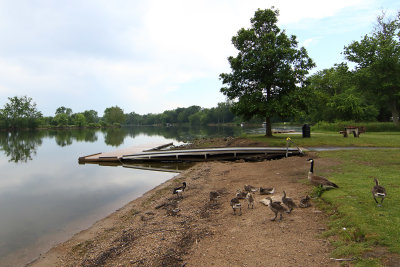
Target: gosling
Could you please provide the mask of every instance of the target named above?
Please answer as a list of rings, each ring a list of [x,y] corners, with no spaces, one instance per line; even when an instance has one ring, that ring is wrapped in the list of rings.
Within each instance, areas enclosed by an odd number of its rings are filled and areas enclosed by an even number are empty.
[[[220,199],[220,197],[219,193],[215,191],[211,191],[209,194],[210,202],[212,202],[216,203],[218,199],[219,197]]]
[[[259,188],[260,195],[266,195],[273,194],[275,192],[275,188],[266,188],[260,187],[260,190]]]
[[[381,206],[383,201],[386,196],[386,190],[383,186],[379,185],[379,183],[378,179],[375,178],[374,181],[375,181],[375,185],[372,189],[372,194],[375,201],[378,205],[379,208]],[[378,202],[376,198],[381,198],[381,200],[380,205]]]
[[[247,192],[244,192],[239,189],[238,188],[236,195],[237,198],[240,199],[245,199],[247,195]]]
[[[236,215],[236,209],[239,209],[239,213],[240,211],[239,215],[242,215],[241,208],[241,204],[238,198],[236,197],[232,199],[231,198],[230,204],[233,210],[234,215]]]
[[[248,202],[248,207],[249,209],[251,205],[252,209],[254,208],[254,199],[253,195],[249,192],[249,194],[248,192],[246,198]]]
[[[274,212],[275,216],[275,217],[271,219],[271,221],[275,221],[277,217],[277,214],[280,213],[280,216],[279,221],[281,221],[283,217],[282,214],[287,211],[285,207],[280,204],[282,203],[278,201],[272,202],[272,199],[269,197],[265,198],[268,199],[270,201],[269,205],[271,210]]]
[[[291,198],[287,198],[286,196],[286,192],[284,190],[283,193],[284,194],[282,198],[282,202],[290,209],[286,212],[288,213],[292,213],[291,212],[295,206],[296,208],[297,206]]]
[[[301,199],[299,205],[300,208],[307,208],[311,206],[310,200],[312,199],[307,195],[307,196]]]

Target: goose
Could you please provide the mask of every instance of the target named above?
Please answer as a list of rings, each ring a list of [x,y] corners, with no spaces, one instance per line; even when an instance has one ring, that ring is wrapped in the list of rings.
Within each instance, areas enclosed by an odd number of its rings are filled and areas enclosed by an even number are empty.
[[[254,207],[254,200],[253,196],[250,192],[248,193],[247,194],[246,198],[248,202],[248,208],[250,208],[250,205],[253,209]]]
[[[174,188],[173,190],[173,194],[177,194],[178,198],[179,196],[183,197],[182,194],[183,193],[185,189],[187,184],[186,183],[185,181],[184,183],[183,181],[182,186]]]
[[[273,194],[275,192],[275,188],[266,188],[260,187],[260,190],[259,188],[260,195],[266,195]]]
[[[241,215],[242,214],[241,209],[241,204],[238,198],[236,197],[232,199],[231,198],[230,204],[233,210],[235,216],[236,212],[236,209],[239,209],[240,213],[239,215]]]
[[[245,199],[247,195],[247,193],[242,191],[239,189],[238,188],[236,195],[237,198],[240,199]]]
[[[258,190],[253,186],[249,185],[245,185],[244,188],[245,191],[248,192],[255,192]]]
[[[375,185],[372,190],[372,194],[375,201],[378,205],[378,206],[382,206],[381,205],[383,201],[386,196],[386,190],[383,186],[379,185],[378,179],[375,178],[374,181],[375,181]],[[379,204],[376,198],[381,198],[381,203]]]
[[[331,188],[338,188],[338,186],[334,183],[330,181],[326,178],[322,176],[318,176],[314,175],[313,169],[314,165],[314,160],[312,159],[308,159],[311,163],[310,169],[308,173],[308,178],[313,185],[317,186],[321,186],[326,189]]]
[[[209,194],[210,201],[215,202],[217,202],[217,199],[220,198],[220,197],[219,193],[215,191],[211,191]]]
[[[299,205],[300,208],[307,208],[311,206],[310,199],[310,198],[307,194],[307,196],[301,199]]]
[[[269,197],[265,198],[268,199],[270,201],[269,205],[271,210],[275,213],[275,217],[270,221],[275,221],[277,217],[277,214],[280,213],[280,217],[279,221],[283,220],[282,219],[282,216],[283,212],[286,212],[286,208],[281,205],[281,202],[278,201],[272,202],[272,199]]]
[[[283,194],[282,200],[283,204],[284,204],[290,209],[286,212],[288,213],[292,213],[291,212],[295,206],[296,208],[297,206],[291,198],[287,198],[286,196],[286,192],[284,190],[283,192],[284,196]]]

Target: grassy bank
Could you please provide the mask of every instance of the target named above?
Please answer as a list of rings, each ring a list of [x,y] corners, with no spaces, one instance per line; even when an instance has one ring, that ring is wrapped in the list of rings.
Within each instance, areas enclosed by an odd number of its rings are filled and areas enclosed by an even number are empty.
[[[301,134],[276,134],[271,138],[267,138],[263,135],[255,135],[247,136],[245,137],[255,141],[264,142],[269,146],[286,146],[286,138],[290,137],[295,144],[301,147],[344,147],[348,146],[365,147],[400,147],[400,132],[369,132],[361,134],[359,138],[355,138],[352,136],[345,138],[337,132],[327,131],[311,131],[311,138],[303,138]]]
[[[323,209],[330,217],[329,229],[323,235],[329,239],[335,248],[331,257],[340,258],[355,258],[352,262],[355,266],[382,266],[383,262],[388,260],[388,254],[396,261],[400,261],[400,209],[400,181],[399,177],[400,169],[400,149],[380,149],[362,149],[331,151],[318,152],[317,156],[340,163],[328,171],[318,167],[318,159],[316,159],[316,173],[328,177],[341,188],[324,192],[317,201],[319,208]],[[328,146],[337,147],[355,146],[360,147],[393,147],[400,148],[400,132],[370,132],[362,134],[360,138],[349,137],[345,138],[337,132],[317,132],[313,131],[311,138],[304,138],[300,135],[277,135],[271,138],[267,138],[263,136],[248,136],[247,138],[271,145],[281,146],[286,145],[286,137],[290,137],[295,144],[302,147]],[[380,183],[386,187],[388,196],[384,201],[382,207],[378,207],[373,199],[371,191],[375,177],[379,179]]]
[[[320,205],[330,214],[330,229],[324,235],[332,238],[335,249],[333,257],[358,257],[358,266],[378,266],[382,263],[374,257],[381,258],[382,247],[387,248],[383,251],[391,252],[400,254],[400,205],[400,185],[399,181],[400,163],[399,150],[387,149],[378,149],[376,150],[361,150],[320,152],[319,156],[341,162],[329,173],[318,173],[327,176],[341,187],[337,189],[324,192],[320,200]],[[380,183],[387,188],[387,196],[381,208],[376,205],[372,197],[371,190],[374,184],[373,178],[379,178]]]

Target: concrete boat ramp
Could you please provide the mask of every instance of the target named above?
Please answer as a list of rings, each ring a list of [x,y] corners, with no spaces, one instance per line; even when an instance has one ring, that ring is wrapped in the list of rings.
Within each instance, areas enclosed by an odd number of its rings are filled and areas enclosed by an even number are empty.
[[[123,164],[131,162],[192,162],[212,160],[233,160],[244,159],[251,160],[270,159],[303,154],[303,152],[300,148],[272,147],[222,147],[212,148],[190,149],[174,149],[172,143],[167,144],[162,144],[149,149],[149,145],[145,146],[137,146],[130,148],[104,153],[98,153],[78,158],[80,164],[91,163],[111,163],[109,164],[116,163]]]

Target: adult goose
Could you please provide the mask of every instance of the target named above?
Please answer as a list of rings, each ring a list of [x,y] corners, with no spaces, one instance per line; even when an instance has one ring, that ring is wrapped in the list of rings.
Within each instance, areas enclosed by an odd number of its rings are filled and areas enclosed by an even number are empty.
[[[375,178],[374,181],[375,181],[375,185],[372,189],[372,194],[375,201],[378,205],[378,206],[382,206],[381,205],[383,201],[386,196],[386,190],[383,186],[379,185],[378,179]],[[378,202],[376,198],[381,198],[381,200],[380,205]]]
[[[288,213],[292,213],[291,212],[295,206],[296,208],[297,206],[291,198],[286,197],[286,193],[287,192],[283,191],[284,196],[283,194],[282,200],[283,204],[284,204],[290,209],[286,212]]]
[[[287,209],[280,204],[282,203],[278,201],[274,201],[274,203],[270,197],[265,198],[268,199],[270,201],[269,205],[270,209],[274,212],[275,216],[275,217],[271,219],[271,221],[275,221],[277,217],[277,214],[280,213],[280,217],[279,221],[283,220],[282,219],[282,215],[286,210]]]
[[[173,194],[177,194],[178,198],[179,196],[183,197],[182,193],[183,193],[185,189],[187,184],[185,183],[187,182],[183,182],[182,185],[182,186],[174,188],[173,190]]]
[[[320,176],[314,175],[314,170],[313,172],[314,164],[314,160],[312,159],[308,159],[308,162],[309,160],[311,164],[310,169],[308,173],[308,178],[313,185],[317,186],[321,186],[326,189],[331,188],[338,188],[338,186],[334,183],[330,181],[326,178],[322,176]]]

